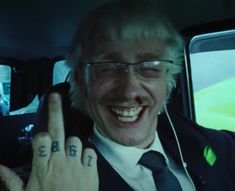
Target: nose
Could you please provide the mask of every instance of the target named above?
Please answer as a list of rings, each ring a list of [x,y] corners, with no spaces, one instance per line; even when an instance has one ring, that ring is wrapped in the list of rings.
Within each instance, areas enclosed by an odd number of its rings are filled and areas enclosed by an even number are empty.
[[[141,81],[137,76],[133,67],[129,67],[125,73],[123,70],[122,78],[120,78],[118,85],[117,92],[118,90],[118,95],[122,98],[126,100],[136,100],[136,98],[141,97],[143,97],[146,93],[143,86]]]

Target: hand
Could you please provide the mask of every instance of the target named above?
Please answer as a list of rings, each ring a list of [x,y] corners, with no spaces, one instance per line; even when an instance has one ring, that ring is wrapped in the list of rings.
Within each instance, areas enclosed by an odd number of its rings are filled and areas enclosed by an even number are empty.
[[[33,154],[32,169],[29,180],[24,189],[23,187],[23,183],[18,176],[8,169],[6,167],[0,166],[0,176],[10,191],[67,191],[65,190],[74,191],[98,191],[98,174],[96,160],[97,162],[97,157],[93,149],[86,148],[82,153],[82,144],[78,137],[72,137],[68,138],[65,145],[65,139],[63,121],[62,109],[60,96],[56,93],[52,93],[49,97],[49,112],[48,133],[40,133],[36,135],[33,141]]]

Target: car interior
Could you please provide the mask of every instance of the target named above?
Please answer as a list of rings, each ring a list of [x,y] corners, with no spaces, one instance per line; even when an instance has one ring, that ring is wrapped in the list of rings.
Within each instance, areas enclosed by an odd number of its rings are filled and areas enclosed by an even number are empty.
[[[30,159],[32,155],[31,145],[33,136],[43,129],[38,129],[42,120],[41,111],[46,109],[40,106],[40,101],[45,100],[45,94],[52,91],[66,92],[64,99],[68,93],[68,78],[70,69],[66,64],[65,57],[73,36],[80,21],[86,13],[103,3],[112,0],[86,0],[54,1],[11,1],[0,1],[0,128],[0,163],[13,168],[26,164]],[[185,40],[183,70],[178,80],[177,86],[174,90],[168,108],[174,112],[178,112],[190,118],[205,128],[210,128],[221,130],[235,131],[235,23],[235,0],[159,0],[159,3],[182,35]],[[83,125],[90,120],[83,117],[79,123]],[[68,121],[65,126],[70,126]]]

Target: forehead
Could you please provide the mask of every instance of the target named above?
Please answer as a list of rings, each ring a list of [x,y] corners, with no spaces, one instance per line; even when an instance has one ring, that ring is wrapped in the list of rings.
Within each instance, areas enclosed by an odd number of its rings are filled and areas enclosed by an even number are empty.
[[[153,52],[154,49],[158,54],[164,50],[166,46],[162,46],[168,43],[170,38],[172,41],[172,34],[170,28],[159,18],[149,18],[145,19],[142,15],[141,17],[134,15],[137,17],[128,17],[122,20],[112,18],[108,19],[98,20],[101,22],[97,22],[86,32],[88,38],[85,39],[83,49],[85,53],[89,52],[95,54],[102,52],[102,53],[106,53],[110,48],[113,51],[119,52],[122,50],[133,50],[141,52]],[[133,49],[133,45],[135,46]]]
[[[164,43],[164,41],[154,38],[144,38],[140,39],[117,39],[113,40],[109,39],[97,40],[89,50],[87,56],[88,59],[95,60],[105,59],[106,60],[127,60],[137,61],[147,59],[151,59],[162,58],[165,56],[166,48],[166,43]]]

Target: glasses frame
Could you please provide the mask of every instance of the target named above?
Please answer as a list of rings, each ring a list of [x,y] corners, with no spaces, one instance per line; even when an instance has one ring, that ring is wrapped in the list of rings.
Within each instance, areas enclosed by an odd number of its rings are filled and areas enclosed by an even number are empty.
[[[84,68],[86,72],[86,74],[91,74],[92,72],[88,71],[94,66],[102,65],[114,64],[118,66],[118,65],[123,66],[124,70],[122,70],[126,73],[130,71],[129,66],[134,66],[135,75],[139,78],[139,79],[148,81],[149,80],[157,80],[153,78],[149,79],[148,79],[144,77],[139,74],[140,73],[139,71],[141,67],[141,64],[147,63],[149,62],[154,63],[158,63],[155,65],[159,65],[162,64],[167,65],[174,66],[174,62],[171,60],[163,59],[159,60],[155,59],[157,60],[146,60],[132,63],[116,61],[108,61],[92,62],[83,64],[86,66]],[[95,74],[92,74],[92,78],[96,80]]]

